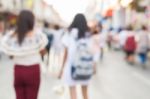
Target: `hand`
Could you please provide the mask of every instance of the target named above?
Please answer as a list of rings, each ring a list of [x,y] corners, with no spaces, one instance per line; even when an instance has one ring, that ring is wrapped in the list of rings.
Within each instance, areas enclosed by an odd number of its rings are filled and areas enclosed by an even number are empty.
[[[44,49],[40,51],[40,53],[43,57],[47,52],[47,51],[48,50]]]

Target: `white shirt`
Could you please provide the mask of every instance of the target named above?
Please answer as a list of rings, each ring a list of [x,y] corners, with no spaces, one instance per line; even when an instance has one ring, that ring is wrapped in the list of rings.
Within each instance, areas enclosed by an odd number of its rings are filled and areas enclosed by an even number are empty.
[[[66,34],[67,35],[64,35],[62,39],[62,43],[68,50],[68,52],[67,63],[71,65],[70,63],[71,63],[75,54],[76,48],[76,43],[77,43],[75,39],[77,38],[78,34],[78,30],[76,29],[72,29],[72,31],[71,32]],[[90,47],[93,54],[95,57],[95,54],[97,54],[95,51],[94,45],[92,40],[93,39],[89,38],[88,43],[89,45],[88,46]],[[95,61],[97,61],[96,58]]]
[[[127,38],[128,33],[129,32],[125,30],[121,32],[120,31],[119,38],[120,39],[119,42],[120,40],[120,45],[123,46],[124,46]]]
[[[54,39],[53,42],[52,46],[57,50],[57,49],[61,49],[62,47],[61,39],[62,39],[63,34],[63,30],[61,29],[59,30],[53,30]]]
[[[143,53],[147,52],[147,49],[148,51],[150,44],[149,46],[150,42],[149,37],[147,32],[145,31],[140,31],[139,35],[137,37],[137,43],[138,41],[137,47],[137,51],[142,53],[143,51]]]
[[[36,64],[41,62],[41,58],[40,51],[44,49],[48,42],[46,35],[43,34],[45,33],[38,32],[34,32],[34,36],[30,37],[25,37],[24,40],[20,46],[19,44],[16,37],[13,37],[12,34],[7,34],[7,35],[3,37],[1,44],[2,45],[2,49],[4,52],[5,53],[10,56],[13,56],[13,60],[15,64],[24,65],[29,65]]]

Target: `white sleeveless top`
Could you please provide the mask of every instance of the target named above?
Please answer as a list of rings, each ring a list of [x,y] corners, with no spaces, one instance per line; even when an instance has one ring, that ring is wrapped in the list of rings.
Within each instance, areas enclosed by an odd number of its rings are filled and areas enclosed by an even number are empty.
[[[44,49],[48,42],[47,38],[45,34],[40,32],[34,32],[34,36],[30,37],[25,37],[25,38],[21,45],[19,45],[19,44],[16,37],[12,37],[12,33],[10,33],[3,37],[2,42],[1,40],[1,44],[3,52],[10,56],[13,56],[13,60],[15,64],[23,65],[27,65],[38,64],[41,62],[41,58],[40,51]]]

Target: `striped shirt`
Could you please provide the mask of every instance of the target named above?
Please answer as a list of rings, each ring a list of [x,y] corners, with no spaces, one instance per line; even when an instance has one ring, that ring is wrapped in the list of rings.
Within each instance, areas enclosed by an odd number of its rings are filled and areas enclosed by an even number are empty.
[[[10,56],[13,56],[13,60],[15,64],[26,65],[30,65],[35,64],[41,62],[41,58],[40,51],[44,49],[48,42],[47,38],[45,34],[40,32],[34,32],[33,36],[29,37],[30,36],[25,37],[24,40],[21,45],[18,42],[17,37],[14,36],[13,38],[12,33],[10,33],[4,36],[1,42],[1,44],[3,52]]]

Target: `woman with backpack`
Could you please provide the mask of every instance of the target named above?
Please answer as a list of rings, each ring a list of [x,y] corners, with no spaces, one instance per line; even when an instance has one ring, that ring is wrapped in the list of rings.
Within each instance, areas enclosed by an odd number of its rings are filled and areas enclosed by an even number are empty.
[[[60,73],[59,78],[62,78],[64,82],[68,87],[69,85],[71,99],[77,99],[76,90],[77,85],[81,85],[82,91],[82,92],[84,99],[88,99],[88,85],[93,72],[95,72],[94,60],[92,56],[92,51],[87,50],[92,48],[89,36],[90,35],[88,25],[87,27],[87,22],[83,14],[77,14],[74,19],[72,23],[69,28],[69,33],[68,33],[62,38],[62,42],[65,48],[65,51],[63,65]]]
[[[37,99],[40,83],[40,69],[41,55],[45,53],[45,46],[47,45],[48,41],[45,34],[43,33],[35,31],[34,30],[34,16],[31,11],[23,10],[19,15],[17,20],[16,31],[10,34],[8,34],[3,38],[2,43],[3,50],[7,55],[11,56],[12,59],[14,63],[14,86],[16,94],[16,99]]]
[[[132,30],[131,32],[132,28],[130,27],[128,27],[128,32],[127,30],[128,33],[125,41],[124,50],[126,54],[126,59],[129,64],[133,65],[135,62],[134,55],[137,47],[137,43],[135,38],[135,34],[133,32]]]

